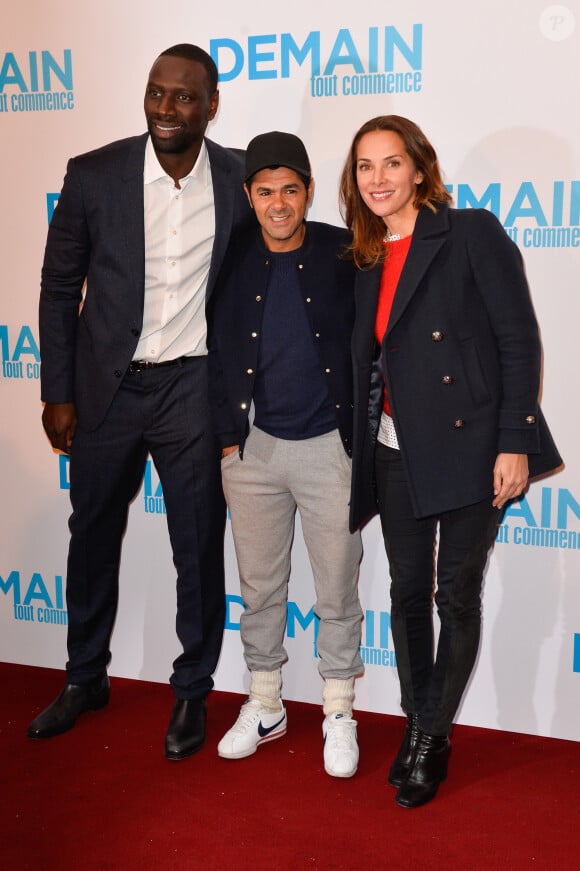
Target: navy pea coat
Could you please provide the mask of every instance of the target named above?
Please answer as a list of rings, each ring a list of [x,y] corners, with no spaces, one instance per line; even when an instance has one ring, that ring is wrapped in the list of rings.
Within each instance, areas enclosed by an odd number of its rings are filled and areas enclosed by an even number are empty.
[[[383,264],[357,274],[355,293],[356,317],[352,342],[354,381],[353,475],[350,514],[352,531],[377,511],[373,480],[373,456],[382,405],[383,382],[386,383],[416,518],[430,516],[492,498],[494,464],[498,453],[527,453],[531,477],[552,470],[562,463],[538,404],[541,361],[539,332],[519,251],[492,213],[479,209],[456,210],[438,203],[436,214],[425,206],[419,211],[408,255],[401,275],[384,339],[379,347],[373,333]]]
[[[239,445],[241,456],[249,428],[249,417],[258,362],[262,317],[268,290],[270,253],[264,243],[259,225],[231,240],[208,313],[210,401],[214,430],[222,446]],[[352,260],[341,256],[352,238],[345,229],[323,223],[308,221],[297,268],[303,300],[310,324],[312,338],[336,413],[337,424],[345,451],[350,456],[352,452],[352,372],[350,344],[354,319],[354,285],[356,271]]]

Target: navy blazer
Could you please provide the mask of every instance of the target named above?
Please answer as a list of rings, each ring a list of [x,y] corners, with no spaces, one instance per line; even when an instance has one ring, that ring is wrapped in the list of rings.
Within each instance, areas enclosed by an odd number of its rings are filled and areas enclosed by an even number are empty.
[[[94,430],[103,419],[133,357],[142,328],[145,264],[143,175],[147,134],[118,141],[69,160],[63,188],[49,228],[42,273],[40,304],[41,396],[43,401],[53,403],[75,402],[79,421],[85,429]],[[232,231],[251,215],[243,189],[244,160],[242,151],[224,148],[206,139],[214,191],[216,230],[206,296],[211,295]],[[79,310],[86,280],[86,297]]]
[[[386,382],[415,514],[421,518],[482,501],[493,493],[493,467],[498,453],[528,453],[531,476],[545,473],[562,463],[538,405],[541,359],[539,332],[519,251],[492,213],[478,209],[455,210],[439,204],[436,213],[425,207],[420,210],[381,348],[375,343],[374,326],[383,264],[358,273],[355,292],[356,316],[352,342],[355,398],[351,530],[358,527],[377,510],[373,484],[373,455],[382,404],[382,384]]]
[[[210,400],[214,429],[223,447],[239,444],[241,455],[249,427],[248,420],[258,359],[262,315],[268,288],[269,252],[264,244],[260,228],[256,226],[233,239],[217,284],[209,316],[209,358]],[[351,260],[341,256],[351,237],[345,229],[318,222],[308,222],[297,269],[305,308],[310,322],[312,338],[319,357],[320,367],[336,411],[337,423],[345,450],[350,457],[352,451],[352,372],[350,345],[354,315],[354,284],[356,271]]]

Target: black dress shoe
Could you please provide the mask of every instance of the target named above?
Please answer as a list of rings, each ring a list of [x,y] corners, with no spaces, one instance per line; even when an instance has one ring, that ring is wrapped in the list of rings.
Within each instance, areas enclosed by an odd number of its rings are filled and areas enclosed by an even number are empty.
[[[388,783],[393,786],[400,787],[403,782],[407,777],[411,769],[414,760],[415,752],[420,733],[418,722],[419,717],[418,714],[407,714],[407,723],[403,740],[396,757],[390,768],[388,776]]]
[[[399,789],[396,796],[396,802],[403,807],[412,808],[418,807],[428,802],[434,798],[440,783],[446,780],[450,745],[449,737],[443,736],[434,736],[421,732],[417,745],[413,765],[408,776]]]
[[[206,708],[205,699],[189,700],[176,699],[165,740],[165,757],[171,760],[179,760],[189,757],[200,749],[205,742]]]
[[[51,737],[68,731],[74,726],[79,715],[87,711],[95,711],[104,707],[108,704],[110,695],[109,677],[105,674],[88,683],[79,685],[75,684],[67,684],[54,702],[37,716],[28,727],[27,736],[32,739],[39,739]]]

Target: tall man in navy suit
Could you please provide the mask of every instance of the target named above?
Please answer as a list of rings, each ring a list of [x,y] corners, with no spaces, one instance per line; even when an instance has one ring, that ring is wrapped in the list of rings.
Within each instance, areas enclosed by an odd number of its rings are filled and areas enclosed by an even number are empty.
[[[42,274],[40,305],[43,425],[54,449],[70,454],[71,535],[67,571],[68,643],[67,683],[58,698],[28,726],[29,738],[47,738],[71,729],[82,712],[103,708],[109,701],[109,646],[117,609],[120,552],[130,504],[140,485],[148,453],[152,456],[162,484],[177,580],[177,634],[184,650],[174,662],[171,680],[176,699],[165,741],[166,758],[183,759],[202,747],[205,736],[205,704],[220,651],[224,619],[223,541],[225,506],[220,481],[219,452],[210,427],[207,391],[205,309],[232,232],[251,214],[243,190],[243,154],[204,139],[205,130],[218,110],[217,69],[211,57],[195,45],[183,44],[164,50],[151,68],[144,103],[148,134],[118,141],[69,161],[63,188],[50,226]]]

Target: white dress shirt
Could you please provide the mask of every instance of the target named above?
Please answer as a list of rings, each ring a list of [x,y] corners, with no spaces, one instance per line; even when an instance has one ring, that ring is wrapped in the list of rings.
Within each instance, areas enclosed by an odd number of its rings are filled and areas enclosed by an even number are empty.
[[[174,181],[162,168],[149,138],[146,146],[144,169],[145,267],[145,287],[143,327],[133,359],[151,362],[162,362],[184,356],[203,355],[207,353],[207,330],[205,314],[205,297],[215,230],[215,209],[209,157],[204,142],[192,171],[176,185]]]

